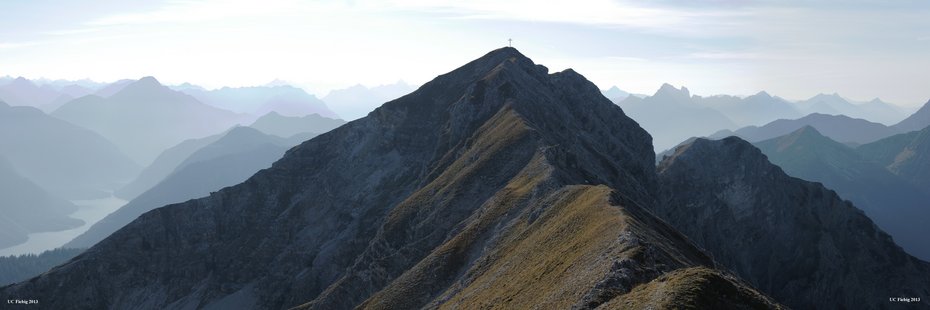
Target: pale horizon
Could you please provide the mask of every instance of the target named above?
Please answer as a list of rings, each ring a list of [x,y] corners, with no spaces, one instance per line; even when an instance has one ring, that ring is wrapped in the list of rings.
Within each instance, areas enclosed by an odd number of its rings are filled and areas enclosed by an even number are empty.
[[[632,93],[651,94],[663,83],[688,87],[693,94],[708,96],[721,94],[747,96],[762,91],[791,100],[802,100],[820,93],[836,93],[859,102],[878,98],[900,106],[914,107],[927,103],[930,93],[923,82],[930,79],[930,59],[924,56],[930,49],[930,21],[925,20],[930,4],[916,0],[891,4],[866,0],[809,4],[793,1],[704,1],[698,2],[660,1],[643,4],[624,1],[589,0],[569,5],[531,2],[457,1],[271,1],[258,4],[241,1],[164,1],[142,4],[103,0],[92,3],[45,4],[33,2],[9,4],[13,8],[0,13],[0,50],[0,76],[77,80],[86,78],[104,82],[153,76],[169,86],[188,82],[208,89],[264,85],[279,78],[322,98],[330,91],[360,84],[369,87],[402,81],[419,86],[436,76],[512,41],[514,46],[537,63],[548,65],[551,72],[573,68],[603,89],[615,86]]]

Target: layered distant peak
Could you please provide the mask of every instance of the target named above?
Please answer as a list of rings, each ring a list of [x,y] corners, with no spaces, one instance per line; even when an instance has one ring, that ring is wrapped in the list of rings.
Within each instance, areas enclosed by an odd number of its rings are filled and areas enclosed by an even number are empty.
[[[801,137],[820,138],[827,138],[818,131],[813,127],[809,125],[805,125],[787,136],[795,138]]]
[[[128,92],[151,91],[155,91],[162,90],[167,88],[160,83],[157,79],[151,76],[146,76],[134,82],[129,83],[129,84],[122,88],[121,92]]]
[[[218,140],[217,144],[222,144],[227,143],[230,141],[250,141],[267,140],[267,135],[256,129],[250,127],[244,126],[235,126],[226,133],[222,138]]]
[[[767,92],[765,91],[761,91],[749,97],[754,97],[762,99],[770,99],[774,98]]]
[[[687,88],[683,86],[679,89],[665,82],[654,95],[656,97],[669,97],[681,100],[688,100],[691,96],[690,92]]]
[[[13,80],[10,84],[11,85],[17,87],[33,88],[37,88],[39,86],[37,86],[31,81],[21,76]]]
[[[609,90],[603,91],[604,96],[612,100],[622,100],[631,95],[627,92],[622,90],[616,86],[613,86],[608,89]]]
[[[846,100],[837,93],[827,94],[823,93],[819,93],[808,100],[843,100],[845,101]]]

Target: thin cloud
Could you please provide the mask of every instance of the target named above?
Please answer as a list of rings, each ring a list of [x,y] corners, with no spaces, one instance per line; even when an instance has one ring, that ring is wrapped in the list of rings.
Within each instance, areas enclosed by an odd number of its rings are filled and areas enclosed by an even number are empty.
[[[30,41],[26,42],[0,42],[0,50],[13,49],[32,46],[42,44],[42,42],[36,41]]]

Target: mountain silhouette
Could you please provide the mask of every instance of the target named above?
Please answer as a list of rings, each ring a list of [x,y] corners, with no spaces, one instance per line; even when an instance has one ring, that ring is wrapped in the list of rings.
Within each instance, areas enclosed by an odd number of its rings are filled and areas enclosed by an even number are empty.
[[[601,92],[607,98],[614,102],[619,102],[623,100],[631,95],[630,93],[622,90],[616,86],[613,86],[608,89]]]
[[[54,195],[67,199],[86,199],[104,197],[107,192],[119,184],[129,180],[140,170],[139,166],[130,159],[108,140],[93,132],[70,123],[47,115],[33,107],[12,107],[0,102],[0,156],[5,157],[20,174]]]
[[[772,163],[778,165],[789,175],[806,180],[823,183],[825,187],[834,190],[844,199],[848,199],[861,209],[883,230],[889,233],[899,245],[913,255],[925,260],[930,260],[930,245],[926,241],[925,236],[930,235],[930,228],[926,224],[930,219],[930,196],[918,186],[911,184],[904,178],[893,174],[877,161],[867,159],[854,149],[825,137],[812,127],[806,126],[788,135],[760,142],[755,144],[768,158]]]
[[[192,139],[186,140],[177,145],[165,150],[148,166],[143,169],[136,178],[124,186],[114,192],[114,196],[127,200],[131,200],[150,189],[163,180],[169,175],[191,155],[205,146],[213,143],[223,137],[226,133],[222,133],[202,138]]]
[[[301,117],[306,115],[315,114],[330,118],[338,118],[337,114],[332,111],[324,102],[314,96],[307,93],[302,89],[291,86],[259,86],[255,87],[240,87],[236,88],[226,87],[215,90],[206,90],[195,88],[187,88],[182,91],[205,103],[215,107],[241,113],[249,114],[256,117],[272,112],[276,112],[283,115]]]
[[[367,308],[394,309],[453,307],[464,308],[584,308],[629,305],[697,307],[701,306],[775,308],[775,303],[725,272],[713,268],[714,262],[675,230],[646,211],[654,202],[658,187],[650,136],[600,93],[596,86],[571,69],[552,74],[512,48],[501,48],[429,82],[412,93],[382,105],[367,116],[304,142],[286,152],[284,157],[242,183],[201,198],[148,211],[74,259],[34,279],[0,289],[0,297],[51,294],[57,297],[42,301],[46,307],[65,307],[79,303],[88,307],[197,308],[287,308],[332,309]]]
[[[898,123],[893,126],[895,128],[901,133],[905,133],[914,131],[918,131],[930,126],[930,101],[929,101],[920,108],[920,109],[905,119]]]
[[[877,98],[867,102],[855,103],[837,94],[819,94],[808,99],[797,102],[795,105],[799,110],[805,114],[811,114],[844,115],[854,118],[865,119],[874,122],[890,125],[900,121],[906,117],[906,113],[899,108],[891,104],[884,102]]]
[[[888,308],[888,296],[922,296],[930,292],[930,265],[907,254],[899,247],[861,211],[820,184],[789,177],[778,167],[770,163],[761,151],[736,136],[716,141],[700,139],[680,147],[658,166],[661,189],[661,200],[654,212],[706,250],[721,264],[761,290],[790,307],[801,309],[847,308]],[[930,301],[921,300],[920,305],[926,307]]]
[[[137,162],[144,165],[150,164],[162,151],[187,139],[207,136],[218,133],[246,119],[243,115],[205,105],[189,95],[172,90],[162,85],[153,77],[146,77],[125,86],[115,94],[106,98],[94,95],[82,97],[67,103],[51,114],[56,117],[95,131],[106,137]]]
[[[12,165],[0,156],[0,248],[5,248],[25,242],[29,233],[56,231],[75,228],[84,225],[82,221],[67,216],[78,208],[63,199],[55,197],[16,172]]]
[[[759,125],[765,124],[778,119],[792,119],[801,117],[803,115],[795,109],[790,102],[778,97],[774,97],[763,91],[754,95],[743,98],[723,95],[706,97],[694,96],[692,100],[699,105],[714,109],[720,112],[740,126]]]
[[[343,118],[347,120],[352,120],[363,117],[376,108],[384,103],[400,97],[413,91],[416,88],[402,81],[393,84],[383,85],[369,88],[360,84],[343,89],[338,89],[330,91],[322,100],[326,102],[331,108]]]
[[[317,114],[313,114],[301,117],[294,117],[284,116],[276,112],[269,112],[255,121],[250,127],[257,129],[264,133],[281,137],[290,137],[297,134],[310,133],[318,134],[327,132],[346,123],[343,120],[324,117]]]
[[[725,128],[734,128],[738,126],[728,118],[718,111],[697,104],[692,101],[690,91],[684,87],[678,89],[668,84],[664,84],[653,96],[642,98],[631,96],[617,104],[652,135],[655,149],[660,150],[667,149],[688,138],[702,132],[713,132]]]
[[[160,182],[95,224],[87,231],[63,246],[69,248],[85,248],[93,245],[146,212],[162,206],[205,196],[224,187],[240,183],[259,170],[270,167],[271,163],[280,158],[288,148],[300,142],[264,134],[255,129],[247,127],[235,127],[213,142],[198,149],[180,163]]]
[[[757,142],[770,139],[788,134],[809,125],[831,139],[842,143],[861,144],[872,142],[891,136],[897,133],[896,129],[880,124],[861,119],[856,119],[841,115],[830,115],[814,113],[798,119],[780,119],[761,126],[750,126],[741,128],[735,131],[721,130],[708,137],[714,139],[719,139],[730,136],[737,136],[749,142]]]
[[[3,101],[12,106],[29,106],[39,108],[43,108],[47,105],[54,103],[63,94],[51,86],[45,85],[40,86],[23,77],[19,77],[7,83],[0,85],[0,101]]]

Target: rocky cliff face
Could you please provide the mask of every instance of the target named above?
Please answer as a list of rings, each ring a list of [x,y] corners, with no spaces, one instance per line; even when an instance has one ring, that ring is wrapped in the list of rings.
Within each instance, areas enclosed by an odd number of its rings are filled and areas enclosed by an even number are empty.
[[[658,168],[661,187],[660,201],[655,213],[712,254],[716,261],[771,296],[789,306],[804,309],[845,307],[852,308],[887,308],[896,306],[888,301],[890,297],[920,297],[930,295],[930,265],[907,254],[859,210],[819,184],[789,177],[779,168],[771,164],[759,150],[739,138],[731,137],[717,141],[699,139],[679,147],[672,156],[665,158]]]
[[[281,160],[242,183],[203,198],[150,211],[71,261],[29,281],[1,289],[0,296],[38,297],[46,307],[129,308],[275,308],[346,309],[357,307],[378,309],[479,307],[583,309],[628,304],[700,303],[690,294],[704,294],[716,305],[771,307],[777,306],[736,279],[711,268],[714,262],[673,229],[644,210],[654,204],[658,187],[649,135],[600,94],[594,85],[572,70],[552,74],[511,48],[502,48],[435,79],[413,93],[387,103],[368,116],[310,140],[288,151]],[[630,296],[637,284],[664,286],[665,281],[675,281],[666,291],[673,297],[654,301],[646,289]],[[710,294],[723,289],[733,294]]]

